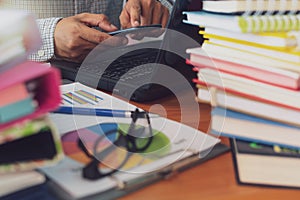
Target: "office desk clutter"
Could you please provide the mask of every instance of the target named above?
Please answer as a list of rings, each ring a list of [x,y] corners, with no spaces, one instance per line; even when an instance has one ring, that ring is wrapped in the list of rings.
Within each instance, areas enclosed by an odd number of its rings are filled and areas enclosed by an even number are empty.
[[[184,12],[187,16],[186,23],[199,26],[199,33],[206,39],[201,47],[186,49],[190,56],[186,63],[192,64],[199,77],[194,81],[198,89],[197,100],[201,103],[210,103],[213,107],[210,133],[232,138],[232,148],[238,183],[291,187],[300,187],[300,181],[295,181],[295,177],[298,173],[295,166],[300,166],[294,153],[300,148],[300,111],[299,96],[300,54],[298,41],[299,33],[299,3],[295,1],[282,1],[280,6],[276,0],[271,6],[271,1],[217,1],[203,1],[203,11]],[[293,164],[284,165],[284,171],[275,164],[286,161]],[[267,148],[269,153],[264,152]],[[281,152],[275,151],[280,148]],[[291,152],[284,154],[283,151]],[[260,148],[255,149],[253,145]],[[217,7],[212,7],[213,3]],[[252,150],[248,147],[252,145]]]
[[[44,188],[45,176],[41,173],[34,170],[40,167],[54,164],[63,158],[63,153],[60,138],[56,128],[47,116],[48,112],[57,108],[60,102],[60,94],[59,90],[60,80],[60,75],[57,69],[51,68],[47,65],[30,61],[26,61],[26,57],[40,46],[41,41],[35,20],[33,16],[23,11],[4,10],[0,10],[1,21],[0,46],[0,118],[0,186],[1,190],[0,195],[1,199],[8,199],[29,198],[33,197],[44,199],[48,194]]]
[[[27,61],[24,62],[7,70],[0,74],[0,96],[1,106],[0,111],[1,115],[0,130],[0,175],[1,179],[14,180],[18,184],[18,179],[14,178],[15,175],[18,177],[26,176],[25,170],[29,173],[39,173],[30,171],[46,165],[53,165],[63,158],[63,153],[60,138],[57,129],[47,116],[48,112],[57,108],[60,102],[60,94],[59,89],[60,79],[59,72],[55,69],[43,64]],[[26,179],[22,179],[25,186],[33,186],[26,184]],[[1,176],[8,173],[12,173],[12,176]],[[13,173],[24,173],[19,175]],[[12,187],[17,186],[12,184]],[[6,184],[4,180],[3,184]]]
[[[114,199],[171,175],[175,172],[179,172],[188,167],[200,163],[228,150],[225,145],[219,144],[220,140],[183,124],[161,117],[151,115],[131,104],[105,93],[86,86],[77,82],[61,86],[62,100],[61,106],[74,108],[74,112],[79,108],[100,109],[108,109],[132,111],[130,115],[125,116],[115,115],[100,115],[95,112],[88,115],[76,112],[72,116],[68,113],[59,113],[59,109],[51,114],[51,118],[58,127],[62,139],[63,149],[66,155],[63,161],[54,166],[42,168],[42,172],[46,174],[49,179],[51,188],[61,199]]]

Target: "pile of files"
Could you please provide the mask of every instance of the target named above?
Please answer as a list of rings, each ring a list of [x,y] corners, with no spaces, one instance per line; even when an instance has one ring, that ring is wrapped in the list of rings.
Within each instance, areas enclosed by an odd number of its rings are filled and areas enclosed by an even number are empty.
[[[194,81],[198,88],[197,101],[209,103],[213,106],[210,132],[218,136],[223,136],[231,138],[231,144],[238,183],[291,187],[300,187],[300,177],[297,169],[300,167],[299,153],[300,143],[300,56],[299,44],[300,28],[299,18],[300,2],[292,0],[277,1],[265,0],[260,1],[250,0],[204,0],[202,4],[202,11],[183,12],[187,15],[186,23],[199,26],[199,32],[205,40],[201,47],[186,50],[190,55],[187,62],[193,65],[198,74],[198,79]]]
[[[39,167],[55,163],[63,158],[63,153],[60,139],[57,130],[47,116],[47,113],[57,108],[60,102],[60,93],[59,89],[60,81],[60,74],[56,69],[51,68],[47,65],[30,61],[26,61],[26,57],[39,46],[41,40],[35,20],[30,14],[20,11],[14,11],[0,10],[0,15],[2,19],[1,23],[5,28],[0,34],[0,131],[0,199],[12,199],[29,198],[34,197],[38,199],[45,199],[46,192],[40,188],[44,187],[45,178],[44,175],[34,170]]]

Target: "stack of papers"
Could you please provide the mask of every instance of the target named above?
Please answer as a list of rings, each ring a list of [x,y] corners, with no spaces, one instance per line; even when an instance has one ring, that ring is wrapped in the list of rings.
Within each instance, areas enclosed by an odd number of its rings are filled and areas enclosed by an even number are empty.
[[[99,126],[109,123],[118,124],[127,124],[131,122],[131,118],[104,117],[94,116],[75,115],[59,114],[55,113],[50,116],[58,128],[62,137],[62,142],[66,156],[64,160],[54,167],[46,167],[41,170],[50,178],[56,187],[56,191],[60,191],[61,195],[69,199],[78,199],[93,195],[103,195],[109,191],[115,190],[119,190],[129,187],[136,186],[153,178],[162,178],[164,173],[167,174],[184,166],[187,166],[193,162],[205,157],[220,140],[206,134],[188,126],[162,117],[151,118],[151,124],[154,131],[154,139],[160,137],[160,141],[164,140],[167,141],[163,147],[157,151],[159,155],[150,157],[146,155],[142,154],[133,155],[126,165],[121,170],[114,174],[97,180],[90,181],[82,177],[82,169],[85,164],[84,155],[78,148],[76,143],[80,133],[97,134],[92,127],[96,125]],[[66,85],[61,87],[64,106],[70,106],[112,109],[135,110],[135,106],[99,91],[90,88],[78,83]]]

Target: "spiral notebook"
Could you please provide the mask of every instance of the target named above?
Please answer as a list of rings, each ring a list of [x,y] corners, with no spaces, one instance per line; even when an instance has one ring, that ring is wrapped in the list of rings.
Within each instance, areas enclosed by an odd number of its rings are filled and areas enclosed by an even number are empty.
[[[300,30],[300,22],[299,24],[300,14],[281,14],[277,13],[269,14],[259,14],[227,15],[216,13],[211,13],[203,11],[193,11],[191,12],[184,12],[187,16],[187,20],[184,20],[185,23],[196,25],[203,27],[222,28],[222,29],[231,31],[235,32],[246,33],[270,32],[291,31],[296,31]],[[226,24],[226,26],[222,26],[222,24]]]
[[[231,0],[205,0],[203,2],[202,11],[196,11],[184,12],[187,16],[187,20],[184,22],[205,27],[219,28],[235,32],[248,33],[271,32],[292,31],[296,31],[300,29],[300,23],[299,21],[300,17],[299,13],[300,7],[300,3],[296,0]],[[226,27],[222,25],[226,23]]]
[[[264,11],[282,11],[284,12],[288,10],[300,10],[300,2],[299,4],[297,0],[283,0],[285,1],[277,0],[272,0],[274,1],[266,0],[206,0],[202,1],[203,6],[203,10],[211,12],[222,13],[243,13],[247,11],[249,12]]]

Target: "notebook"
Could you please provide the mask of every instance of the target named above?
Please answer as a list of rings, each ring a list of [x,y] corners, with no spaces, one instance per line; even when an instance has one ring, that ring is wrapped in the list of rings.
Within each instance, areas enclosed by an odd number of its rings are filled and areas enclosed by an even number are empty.
[[[249,1],[245,0],[204,0],[203,3],[203,10],[211,12],[224,13],[228,14],[233,13],[243,13],[247,11],[249,12],[262,11],[271,11],[269,10],[276,11],[299,10],[300,10],[300,4],[293,0],[283,0],[285,1],[276,0],[272,1],[268,0],[253,0]]]
[[[155,37],[150,41],[146,39],[141,42],[128,45],[124,47],[114,48],[101,53],[97,52],[91,53],[85,61],[81,64],[77,64],[69,62],[56,60],[52,61],[52,65],[58,67],[61,71],[63,78],[77,81],[95,88],[105,90],[132,100],[141,102],[153,100],[171,93],[175,93],[179,89],[185,89],[190,86],[190,81],[196,76],[190,67],[186,67],[185,60],[187,56],[185,49],[198,46],[202,39],[197,33],[198,28],[181,23],[183,19],[182,11],[187,9],[191,3],[190,0],[178,1],[173,1],[173,9],[168,22],[167,28],[163,34],[156,38]]]
[[[293,188],[295,189],[300,187],[299,180],[299,173],[297,173],[299,164],[299,149],[291,149],[276,145],[267,145],[259,143],[253,142],[248,142],[236,139],[231,139],[230,141],[232,152],[233,161],[236,179],[239,184],[248,185],[261,186],[280,187]]]
[[[0,175],[0,187],[1,185],[0,197],[2,197],[9,194],[37,185],[44,183],[46,179],[44,175],[39,172],[35,171],[25,171],[23,172],[19,172],[3,174]]]
[[[196,11],[192,12],[183,12],[187,15],[187,19],[183,22],[203,27],[221,28],[229,31],[241,33],[254,33],[267,32],[288,31],[292,30],[297,31],[300,29],[299,23],[298,22],[299,14],[283,14],[285,13],[277,14],[253,14],[249,13],[249,14],[238,15],[232,14],[234,15],[226,15],[219,13],[213,13],[202,11]],[[226,24],[226,26],[221,26],[219,25]]]

